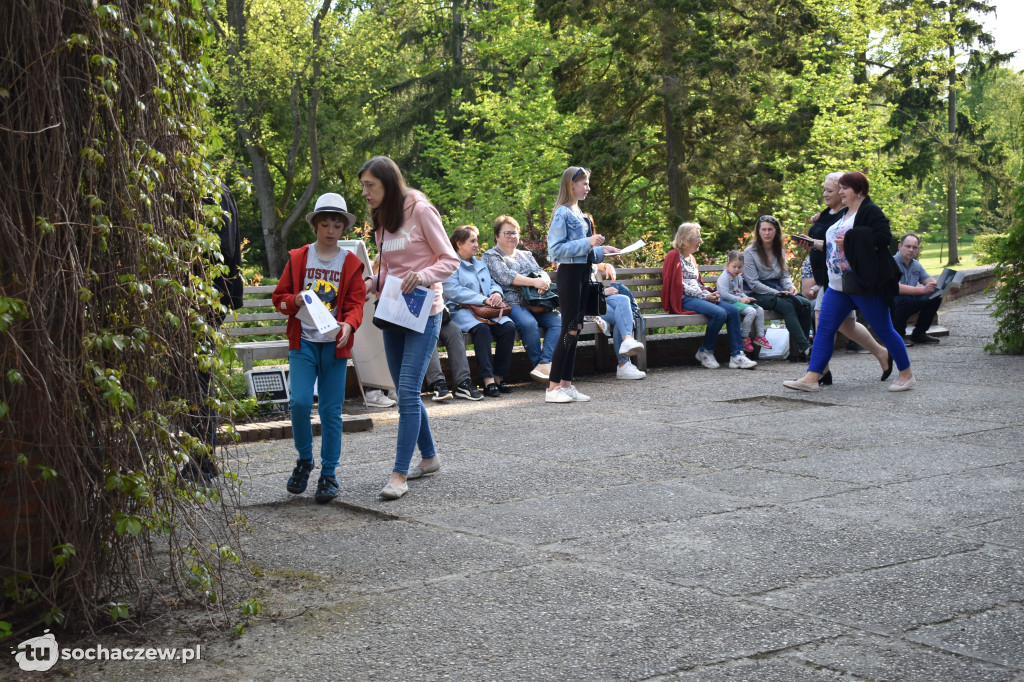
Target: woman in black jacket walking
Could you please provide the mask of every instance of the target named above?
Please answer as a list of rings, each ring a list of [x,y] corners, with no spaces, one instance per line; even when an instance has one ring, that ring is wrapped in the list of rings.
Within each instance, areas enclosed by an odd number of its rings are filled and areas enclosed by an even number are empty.
[[[896,293],[900,275],[888,250],[892,238],[889,220],[868,195],[869,182],[862,172],[845,173],[839,180],[840,197],[848,212],[827,230],[825,242],[825,255],[829,286],[824,292],[816,339],[807,374],[799,380],[783,382],[787,388],[812,392],[818,391],[818,381],[831,357],[834,337],[839,325],[855,306],[861,310],[889,352],[888,368],[882,373],[882,382],[890,377],[893,361],[900,372],[888,389],[895,392],[908,390],[917,383],[910,368],[910,360],[901,336],[894,330],[889,313],[889,303]]]

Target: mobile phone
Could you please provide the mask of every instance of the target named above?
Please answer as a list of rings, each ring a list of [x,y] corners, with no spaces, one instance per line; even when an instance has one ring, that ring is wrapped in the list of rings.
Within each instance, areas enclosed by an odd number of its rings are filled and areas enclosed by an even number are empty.
[[[810,245],[814,243],[814,240],[808,236],[803,234],[799,234],[797,235],[793,235],[792,238],[795,241],[806,244]]]

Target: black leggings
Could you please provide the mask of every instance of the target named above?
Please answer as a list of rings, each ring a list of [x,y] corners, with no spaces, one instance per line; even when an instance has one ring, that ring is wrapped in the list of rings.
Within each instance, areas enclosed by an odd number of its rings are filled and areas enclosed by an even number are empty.
[[[583,293],[590,278],[591,265],[587,263],[578,264],[560,264],[556,272],[556,278],[562,322],[561,333],[553,354],[549,376],[549,381],[556,383],[563,381],[572,381],[578,336],[583,327],[584,316],[582,311]]]

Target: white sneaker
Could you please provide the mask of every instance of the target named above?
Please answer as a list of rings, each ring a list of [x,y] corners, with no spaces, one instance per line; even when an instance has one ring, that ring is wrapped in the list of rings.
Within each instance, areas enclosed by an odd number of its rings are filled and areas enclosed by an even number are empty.
[[[388,397],[383,391],[374,389],[366,391],[365,394],[364,405],[368,408],[389,408],[394,406],[396,402]]]
[[[588,396],[578,391],[575,386],[570,385],[567,389],[563,387],[563,391],[570,396],[573,402],[588,402],[592,399]]]
[[[631,337],[623,340],[618,350],[619,355],[628,357],[638,355],[644,348],[643,344]]]
[[[550,363],[542,363],[544,364],[539,364],[532,369],[530,373],[530,377],[539,382],[547,382],[549,378],[550,367]]]
[[[547,389],[545,393],[545,403],[569,403],[573,402],[573,398],[567,393],[565,389],[558,385],[555,389]]]
[[[720,366],[714,357],[713,353],[702,348],[695,354],[695,359],[698,360],[703,367],[711,369],[718,369]]]
[[[729,364],[729,368],[736,369],[752,369],[757,366],[757,362],[754,361],[745,356],[745,355],[741,353],[731,357]]]
[[[643,379],[646,377],[646,373],[640,370],[630,362],[628,360],[625,364],[617,367],[616,374],[616,379],[635,380]]]

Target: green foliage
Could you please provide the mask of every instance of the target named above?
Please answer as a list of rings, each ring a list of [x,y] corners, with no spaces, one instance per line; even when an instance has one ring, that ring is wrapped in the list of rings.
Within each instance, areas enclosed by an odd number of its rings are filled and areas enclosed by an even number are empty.
[[[998,260],[997,273],[998,281],[992,306],[994,315],[998,320],[998,326],[992,342],[986,346],[986,350],[1014,354],[1024,354],[1024,170],[1022,170],[1016,194],[1016,208],[1013,221],[1009,231],[994,251]]]

